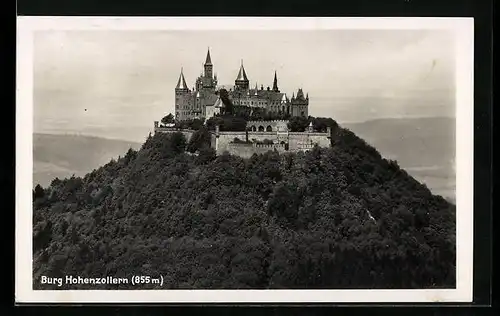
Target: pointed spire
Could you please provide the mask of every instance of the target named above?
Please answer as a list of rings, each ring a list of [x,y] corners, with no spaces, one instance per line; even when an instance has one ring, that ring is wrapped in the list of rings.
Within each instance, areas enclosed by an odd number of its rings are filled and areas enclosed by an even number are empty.
[[[183,73],[183,69],[181,66],[181,71],[176,88],[177,89],[184,89],[188,90],[188,89]]]
[[[275,69],[275,71],[273,85],[273,91],[278,91],[277,78],[277,74]]]
[[[236,81],[248,81],[248,80],[243,64],[243,60],[241,60],[241,64],[240,69],[238,75],[236,79]]]
[[[254,94],[256,97],[258,94],[258,86],[256,81]]]
[[[210,53],[210,51],[208,47],[207,54],[205,64],[208,65],[212,65]]]

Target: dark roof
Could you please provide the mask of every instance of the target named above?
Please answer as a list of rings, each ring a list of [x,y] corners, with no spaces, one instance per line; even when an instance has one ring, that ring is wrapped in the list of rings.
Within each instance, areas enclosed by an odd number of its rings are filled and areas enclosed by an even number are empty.
[[[176,88],[177,89],[188,89],[183,73],[182,69],[181,68],[180,78],[179,76],[178,82]]]
[[[210,52],[208,48],[206,59],[205,64],[211,65],[212,64],[211,59]]]
[[[236,79],[236,81],[248,81],[248,80],[245,70],[243,66],[243,62],[240,67],[240,69],[238,75]]]

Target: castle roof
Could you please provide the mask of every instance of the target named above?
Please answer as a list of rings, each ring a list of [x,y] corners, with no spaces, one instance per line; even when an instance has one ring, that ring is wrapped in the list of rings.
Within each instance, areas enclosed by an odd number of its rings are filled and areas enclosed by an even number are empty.
[[[184,89],[188,90],[188,88],[184,77],[182,68],[181,67],[181,71],[176,88],[177,89]]]
[[[297,97],[295,98],[303,100],[304,98],[304,94],[302,88],[299,88],[297,93]]]
[[[238,75],[236,79],[236,81],[248,81],[248,80],[243,64],[243,62],[241,62],[240,70],[239,71]]]
[[[271,91],[267,93],[267,97],[269,100],[276,101],[282,101],[285,95],[284,93],[279,93]]]
[[[210,51],[208,48],[205,64],[208,65],[212,65],[210,53]]]

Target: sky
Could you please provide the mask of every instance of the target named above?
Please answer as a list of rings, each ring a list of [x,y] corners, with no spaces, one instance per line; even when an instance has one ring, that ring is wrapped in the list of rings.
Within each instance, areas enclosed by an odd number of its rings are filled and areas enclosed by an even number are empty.
[[[54,31],[37,31],[34,38],[33,58],[34,68],[34,132],[49,133],[74,133],[142,142],[153,128],[153,122],[174,111],[174,89],[182,67],[188,85],[192,87],[202,70],[208,47],[220,84],[234,84],[242,59],[251,86],[271,86],[275,70],[280,90],[290,96],[300,88],[310,94],[309,114],[315,116],[329,116],[341,123],[365,121],[380,118],[402,117],[455,116],[455,54],[453,33],[443,30],[399,30],[245,31],[110,31],[103,30],[85,31]]]

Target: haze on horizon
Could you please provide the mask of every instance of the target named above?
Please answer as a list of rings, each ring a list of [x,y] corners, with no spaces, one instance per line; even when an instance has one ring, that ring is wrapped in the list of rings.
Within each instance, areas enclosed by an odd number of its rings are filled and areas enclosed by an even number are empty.
[[[202,70],[208,46],[219,83],[233,85],[242,59],[251,86],[271,86],[275,69],[277,73],[279,89],[291,96],[301,86],[310,96],[309,114],[315,116],[330,116],[340,123],[362,121],[379,118],[404,117],[455,116],[455,54],[453,33],[445,31],[413,30],[330,30],[326,31],[76,31],[45,31],[37,33],[34,40],[34,133],[75,133],[142,142],[153,127],[153,122],[174,110],[174,89],[182,66],[188,85],[192,86]]]

